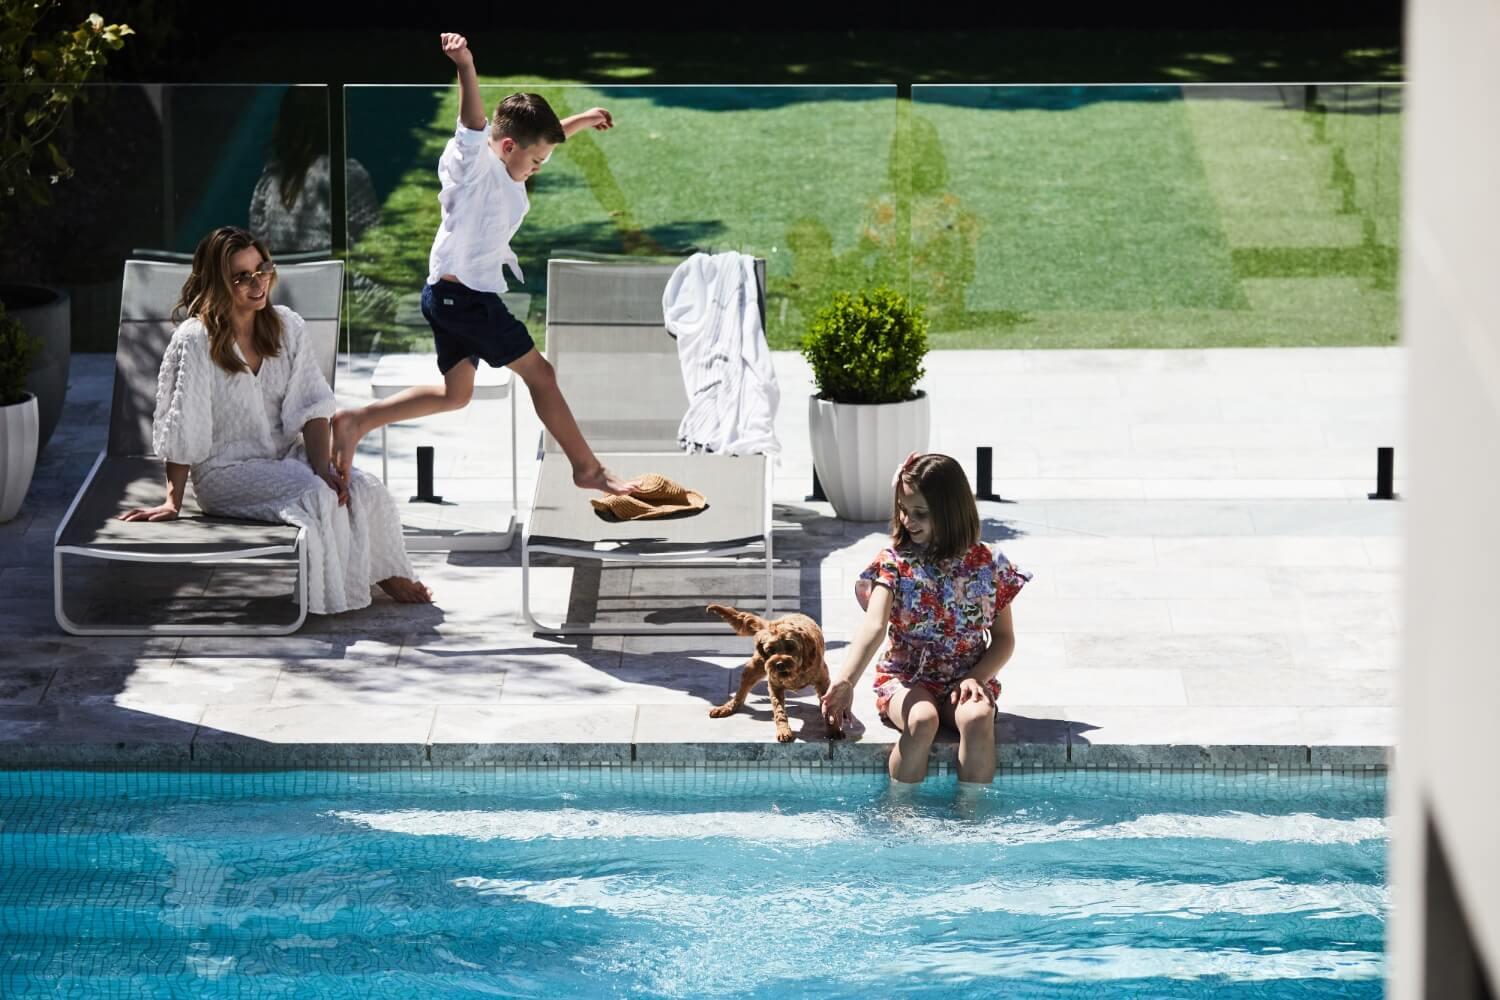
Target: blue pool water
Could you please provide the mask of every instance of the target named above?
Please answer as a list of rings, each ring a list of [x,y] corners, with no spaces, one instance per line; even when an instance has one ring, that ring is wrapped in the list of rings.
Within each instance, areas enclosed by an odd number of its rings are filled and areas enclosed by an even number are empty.
[[[0,996],[159,997],[767,997],[1381,997],[1387,904],[1385,786],[1379,776],[1054,772],[1002,777],[977,800],[956,800],[953,779],[932,779],[909,801],[892,800],[883,775],[777,771],[586,769],[220,773],[0,772]]]

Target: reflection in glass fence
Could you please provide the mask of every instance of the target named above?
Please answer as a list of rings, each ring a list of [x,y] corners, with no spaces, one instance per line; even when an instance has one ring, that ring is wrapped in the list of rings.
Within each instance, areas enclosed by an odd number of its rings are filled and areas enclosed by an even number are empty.
[[[72,303],[72,350],[114,352],[124,261],[135,255],[187,260],[200,237],[221,224],[247,226],[267,237],[273,253],[284,259],[301,255],[324,257],[331,253],[334,210],[329,166],[328,89],[322,86],[250,85],[86,85],[59,143],[76,174],[51,188],[51,204],[24,207],[12,224],[25,239],[0,239],[0,273],[10,280],[26,280],[68,288]]]
[[[768,334],[778,350],[796,347],[813,312],[836,292],[883,282],[912,293],[929,314],[935,347],[1086,347],[1383,344],[1395,342],[1403,88],[1398,85],[1295,85],[1270,86],[913,86],[911,100],[896,100],[896,87],[539,87],[561,117],[601,104],[615,113],[616,129],[575,134],[531,182],[531,210],[513,242],[527,279],[506,296],[540,343],[544,326],[546,258],[557,253],[678,258],[696,250],[738,250],[768,259]],[[134,251],[183,256],[215,225],[242,224],[264,235],[278,259],[328,255],[341,232],[348,235],[347,348],[357,353],[429,352],[432,339],[417,304],[438,219],[436,162],[458,116],[456,87],[345,87],[343,167],[330,163],[329,93],[324,87],[104,85],[86,87],[63,145],[78,174],[53,188],[53,205],[30,207],[13,224],[26,238],[0,240],[0,274],[67,287],[73,295],[74,350],[113,350],[123,263]],[[517,87],[484,86],[488,108]]]
[[[908,217],[912,293],[929,307],[935,347],[1159,347],[1373,345],[1396,341],[1402,88],[1396,85],[1315,85],[1266,86],[916,86],[900,127],[910,137],[911,183],[896,214]]]
[[[547,258],[554,255],[682,257],[694,251],[738,250],[768,259],[768,332],[774,348],[794,347],[813,309],[835,291],[883,281],[905,284],[906,264],[893,253],[899,244],[872,236],[895,223],[901,156],[895,148],[897,105],[894,86],[806,87],[536,87],[561,118],[601,105],[612,111],[616,127],[606,132],[579,132],[558,148],[546,167],[529,182],[531,209],[512,243],[526,278],[507,293],[508,304],[541,344],[544,327]],[[347,156],[369,182],[381,212],[351,243],[349,320],[352,352],[430,352],[432,338],[418,306],[432,241],[439,223],[437,160],[457,120],[457,87],[346,87]],[[487,111],[518,87],[484,86]],[[356,189],[351,168],[349,190],[352,237]]]

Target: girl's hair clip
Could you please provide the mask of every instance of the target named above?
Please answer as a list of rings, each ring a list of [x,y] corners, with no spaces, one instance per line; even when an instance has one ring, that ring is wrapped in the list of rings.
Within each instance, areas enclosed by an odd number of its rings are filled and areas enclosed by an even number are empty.
[[[895,489],[898,485],[902,476],[909,471],[919,457],[921,457],[919,452],[914,451],[907,456],[894,475],[891,483],[892,489]]]

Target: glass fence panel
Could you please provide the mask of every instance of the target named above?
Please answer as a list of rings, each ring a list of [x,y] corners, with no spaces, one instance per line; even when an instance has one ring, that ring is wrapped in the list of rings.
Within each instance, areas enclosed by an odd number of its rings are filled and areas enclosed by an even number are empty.
[[[899,158],[895,150],[896,87],[533,86],[562,118],[602,105],[612,113],[614,129],[575,133],[528,184],[531,209],[512,242],[526,280],[512,280],[504,299],[540,345],[544,337],[547,258],[558,253],[679,259],[695,251],[737,250],[767,259],[767,327],[773,348],[795,348],[812,312],[836,290],[858,288],[875,279],[903,283],[906,269],[887,230],[894,222]],[[357,86],[346,88],[347,190],[350,237],[350,349],[354,354],[433,351],[419,301],[439,220],[437,162],[457,123],[458,93],[453,87]],[[484,85],[483,99],[488,110],[518,87]]]
[[[910,285],[934,321],[934,347],[1180,347],[1392,344],[1398,337],[1397,275],[1403,88],[1399,85],[1293,84],[1269,86],[916,86],[901,125],[911,149]]]
[[[537,87],[563,116],[598,105],[612,109],[617,128],[575,135],[530,183],[531,211],[513,242],[525,276],[506,297],[541,342],[547,257],[559,252],[677,258],[696,250],[740,249],[768,260],[768,332],[774,348],[795,348],[813,312],[835,292],[883,282],[911,291],[929,311],[935,347],[1024,346],[1078,347],[1384,344],[1395,342],[1403,91],[1400,85],[1294,84],[1271,86],[913,86],[911,101],[897,101],[895,87]],[[215,225],[242,224],[264,236],[279,259],[327,255],[344,225],[349,244],[348,348],[355,352],[430,351],[430,336],[417,305],[438,220],[436,161],[456,119],[457,88],[361,86],[346,89],[344,170],[329,167],[329,93],[321,86],[98,85],[85,87],[57,141],[75,174],[48,186],[48,204],[16,206],[0,253],[5,279],[48,283],[71,292],[75,350],[112,350],[123,261],[135,252],[184,256]],[[487,106],[514,88],[486,85]]]
[[[329,95],[327,86],[257,85],[92,85],[79,88],[79,96],[53,139],[74,173],[49,184],[46,203],[17,203],[0,246],[0,274],[8,281],[35,282],[67,290],[70,296],[73,351],[115,351],[124,261],[135,255],[187,261],[199,240],[218,225],[246,226],[266,238],[278,259],[330,255],[335,208],[329,166]]]

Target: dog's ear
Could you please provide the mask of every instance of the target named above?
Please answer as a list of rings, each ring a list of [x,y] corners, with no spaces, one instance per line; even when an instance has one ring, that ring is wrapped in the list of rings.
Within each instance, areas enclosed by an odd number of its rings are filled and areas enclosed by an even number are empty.
[[[706,610],[710,613],[716,614],[733,627],[737,635],[752,636],[766,626],[765,620],[756,615],[733,608],[715,604],[707,605]]]
[[[816,666],[821,660],[820,654],[822,645],[817,634],[811,631],[804,630],[799,632],[798,638],[802,651],[801,659],[804,663]]]

